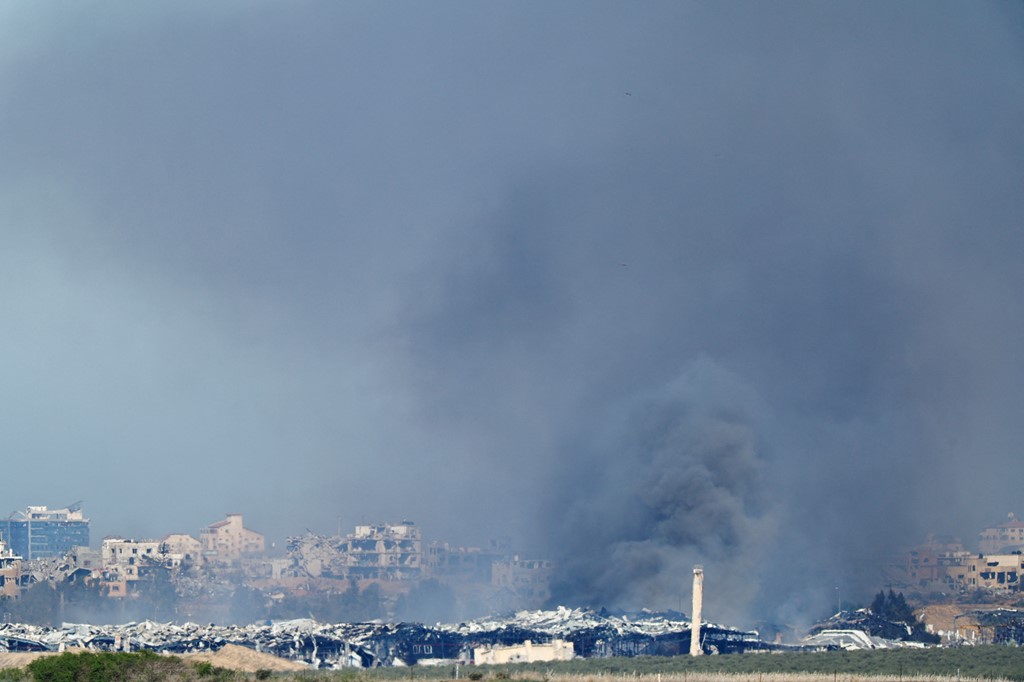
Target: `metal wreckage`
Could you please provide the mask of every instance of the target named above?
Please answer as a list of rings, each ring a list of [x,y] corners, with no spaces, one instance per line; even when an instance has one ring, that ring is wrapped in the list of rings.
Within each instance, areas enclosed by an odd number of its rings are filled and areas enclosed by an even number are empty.
[[[595,657],[684,654],[688,651],[691,623],[677,613],[618,615],[561,607],[551,611],[524,611],[507,618],[487,619],[430,627],[414,623],[351,623],[327,624],[305,619],[241,626],[200,625],[192,623],[177,625],[147,621],[117,625],[64,624],[57,629],[20,624],[0,624],[0,651],[62,651],[73,646],[96,651],[131,651],[145,649],[157,652],[182,653],[215,650],[232,643],[287,659],[305,662],[315,668],[335,668],[427,664],[443,661],[472,662],[473,647],[519,645],[528,640],[537,644],[559,639],[572,643],[576,656]],[[778,648],[760,640],[757,633],[705,623],[701,629],[704,653],[730,653]]]

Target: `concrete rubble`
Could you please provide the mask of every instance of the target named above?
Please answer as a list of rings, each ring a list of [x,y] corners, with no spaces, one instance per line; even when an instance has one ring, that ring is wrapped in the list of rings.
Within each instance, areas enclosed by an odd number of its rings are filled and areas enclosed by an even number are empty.
[[[473,647],[520,644],[527,640],[543,644],[557,638],[573,643],[578,656],[674,655],[688,651],[690,623],[677,614],[609,615],[592,611],[560,607],[551,611],[525,611],[506,618],[494,618],[432,627],[411,623],[352,623],[326,624],[304,619],[240,626],[159,623],[147,621],[115,625],[63,624],[59,629],[19,624],[0,624],[0,652],[35,651],[62,651],[73,646],[95,651],[131,651],[147,649],[157,652],[180,653],[215,651],[230,643],[321,668],[369,667],[435,662],[439,660],[471,662]],[[726,653],[777,648],[759,640],[757,633],[708,624],[702,629],[705,653]]]
[[[894,640],[873,636],[862,630],[848,630],[822,630],[806,637],[801,642],[806,646],[826,650],[853,650],[899,648],[907,644]]]
[[[594,657],[651,655],[677,655],[689,652],[690,624],[679,612],[661,613],[646,612],[614,615],[590,610],[561,607],[548,611],[524,611],[503,619],[484,619],[457,625],[439,625],[439,629],[453,631],[478,644],[510,645],[529,639],[535,642],[546,642],[556,638],[573,642],[577,656]],[[702,642],[705,653],[729,653],[777,648],[760,640],[757,632],[740,630],[704,622]]]

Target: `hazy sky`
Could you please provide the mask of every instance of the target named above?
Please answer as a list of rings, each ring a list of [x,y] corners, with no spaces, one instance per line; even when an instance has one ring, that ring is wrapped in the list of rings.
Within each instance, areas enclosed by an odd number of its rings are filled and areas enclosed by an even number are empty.
[[[693,561],[708,563],[706,616],[715,620],[716,568],[750,586],[733,595],[739,613],[769,580],[774,606],[799,610],[838,586],[863,587],[862,560],[933,532],[959,533],[972,545],[978,529],[1024,507],[1024,303],[1024,6],[1006,2],[585,2],[3,2],[0,9],[0,436],[6,509],[84,500],[96,537],[192,532],[234,510],[272,539],[370,522],[416,519],[427,538],[470,544],[503,535],[568,567],[559,594],[583,603],[676,607]]]

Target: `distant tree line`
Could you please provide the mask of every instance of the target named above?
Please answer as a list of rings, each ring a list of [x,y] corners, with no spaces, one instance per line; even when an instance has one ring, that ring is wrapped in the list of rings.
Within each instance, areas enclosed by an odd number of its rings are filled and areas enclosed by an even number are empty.
[[[872,614],[888,621],[905,624],[911,629],[909,636],[905,638],[911,641],[939,644],[940,636],[927,632],[924,624],[915,616],[913,609],[907,602],[902,592],[897,594],[890,588],[889,592],[879,591],[872,602],[870,608]]]

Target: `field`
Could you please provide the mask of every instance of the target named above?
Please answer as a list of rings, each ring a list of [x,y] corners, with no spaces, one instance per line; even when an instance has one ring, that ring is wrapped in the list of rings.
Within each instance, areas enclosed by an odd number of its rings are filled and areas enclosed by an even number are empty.
[[[1024,680],[1024,649],[1005,646],[905,649],[808,653],[770,653],[693,657],[688,656],[586,659],[555,663],[468,667],[460,670],[460,676],[479,672],[486,678],[516,677],[538,679],[562,677],[573,678],[637,678],[665,682],[697,682],[721,675],[743,676],[732,679],[748,682],[756,678],[761,682],[779,682],[779,675],[811,675],[815,678],[847,682],[869,676],[908,680],[932,677]],[[437,669],[409,669],[393,668],[370,671],[369,675],[391,678],[407,677],[432,678],[451,677],[451,666]]]
[[[142,652],[131,654],[67,654],[37,659],[23,668],[0,669],[0,680],[19,682],[40,682],[134,680],[191,682],[262,679],[332,682],[384,682],[406,680],[467,680],[474,682],[928,682],[979,680],[1010,680],[1024,682],[1024,648],[992,646],[945,649],[908,649],[818,653],[751,654],[705,657],[582,659],[570,662],[497,666],[476,666],[398,667],[369,670],[319,671],[298,671],[238,652],[208,662]]]

